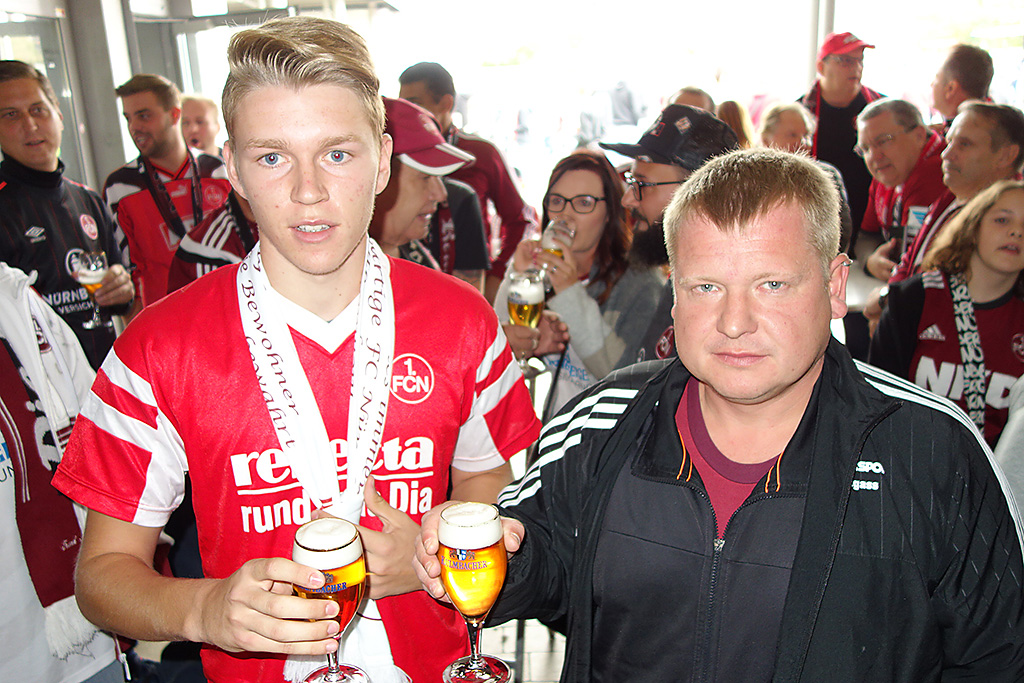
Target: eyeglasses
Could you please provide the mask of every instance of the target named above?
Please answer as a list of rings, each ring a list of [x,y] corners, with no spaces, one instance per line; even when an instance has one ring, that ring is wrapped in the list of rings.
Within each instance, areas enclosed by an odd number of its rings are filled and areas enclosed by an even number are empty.
[[[874,149],[882,149],[894,141],[897,136],[909,132],[916,127],[898,131],[894,134],[885,134],[878,137],[873,141],[869,141],[863,146],[859,144],[852,149],[857,155],[863,158]]]
[[[863,64],[864,60],[863,56],[859,57],[852,57],[848,55],[836,54],[830,56],[831,59],[846,67],[850,67]]]
[[[642,201],[643,197],[643,189],[645,188],[668,185],[676,185],[685,182],[682,180],[659,182],[650,182],[637,179],[632,172],[628,171],[624,175],[625,181],[630,188],[634,193],[638,201]]]
[[[596,197],[589,195],[578,195],[570,198],[554,193],[550,193],[544,197],[544,207],[551,212],[557,212],[561,211],[565,208],[566,204],[570,204],[575,212],[581,214],[588,214],[594,211],[598,202],[606,200],[604,197]]]

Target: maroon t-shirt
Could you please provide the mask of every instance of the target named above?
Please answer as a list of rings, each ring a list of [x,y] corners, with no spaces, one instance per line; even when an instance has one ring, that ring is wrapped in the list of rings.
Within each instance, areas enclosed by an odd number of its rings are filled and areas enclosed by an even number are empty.
[[[777,462],[779,456],[763,462],[752,464],[739,463],[729,459],[715,446],[708,433],[701,409],[697,381],[691,378],[688,383],[676,412],[676,422],[683,446],[690,455],[693,463],[703,482],[715,512],[718,538],[723,538],[726,527],[731,516],[750,495],[754,487]]]

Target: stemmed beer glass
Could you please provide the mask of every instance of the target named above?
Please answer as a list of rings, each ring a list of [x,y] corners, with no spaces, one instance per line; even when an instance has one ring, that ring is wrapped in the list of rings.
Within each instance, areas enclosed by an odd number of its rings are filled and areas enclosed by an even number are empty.
[[[73,276],[86,290],[91,302],[93,311],[92,318],[81,325],[86,329],[95,329],[111,324],[109,321],[105,322],[101,319],[98,305],[95,300],[94,294],[101,286],[102,281],[108,271],[108,264],[106,254],[100,250],[93,252],[82,252],[78,255],[77,262]]]
[[[507,558],[498,511],[494,506],[475,502],[453,504],[441,511],[438,532],[439,548],[438,555],[441,566],[440,577],[449,598],[466,621],[472,654],[457,660],[448,666],[443,673],[444,683],[505,683],[510,680],[511,673],[507,664],[496,657],[480,654],[479,632],[502,587],[506,575]]]
[[[510,277],[510,284],[508,298],[509,319],[512,324],[535,328],[539,325],[544,308],[545,290],[542,272],[535,270],[529,270],[523,273],[513,272]],[[525,377],[529,378],[536,373],[529,363],[529,358],[524,357],[518,359],[519,366]]]
[[[337,638],[340,642],[341,635],[352,620],[364,596],[366,571],[361,540],[355,526],[345,520],[331,517],[325,517],[305,523],[296,531],[292,560],[298,563],[319,570],[325,575],[325,585],[317,590],[295,585],[295,592],[302,598],[331,599],[338,603],[340,608],[337,618],[340,628]],[[305,683],[370,683],[367,675],[359,668],[339,663],[337,652],[327,653],[328,665],[315,671],[305,679]]]

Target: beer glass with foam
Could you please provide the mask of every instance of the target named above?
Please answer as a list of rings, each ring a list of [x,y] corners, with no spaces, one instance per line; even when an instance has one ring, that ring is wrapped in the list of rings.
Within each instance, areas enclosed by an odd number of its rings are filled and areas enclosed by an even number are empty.
[[[539,325],[544,308],[545,294],[544,280],[542,273],[536,270],[529,270],[523,273],[511,272],[508,299],[509,320],[512,324],[534,328]],[[526,355],[517,359],[520,367],[525,377],[530,378],[536,374],[529,364],[529,359]]]
[[[296,532],[293,548],[293,561],[321,571],[325,578],[325,585],[317,590],[295,585],[295,592],[302,598],[330,599],[338,603],[340,608],[337,618],[340,625],[338,640],[354,616],[364,596],[366,571],[361,541],[356,527],[347,521],[331,517],[325,517],[303,524]],[[328,653],[328,666],[320,668],[305,679],[305,683],[369,683],[368,676],[358,668],[338,663],[338,653]]]
[[[475,502],[466,502],[449,506],[441,512],[438,533],[441,573],[440,577],[449,598],[467,622],[472,655],[455,660],[444,672],[444,683],[505,683],[510,680],[510,669],[503,661],[492,656],[479,654],[479,631],[502,587],[506,572],[507,558],[498,511],[494,506]]]
[[[103,279],[108,271],[108,264],[106,254],[102,251],[78,253],[73,265],[74,269],[73,277],[86,289],[91,302],[93,313],[92,318],[81,325],[86,329],[94,329],[111,324],[108,320],[106,324],[100,317],[99,308],[95,301],[94,294],[100,287]]]

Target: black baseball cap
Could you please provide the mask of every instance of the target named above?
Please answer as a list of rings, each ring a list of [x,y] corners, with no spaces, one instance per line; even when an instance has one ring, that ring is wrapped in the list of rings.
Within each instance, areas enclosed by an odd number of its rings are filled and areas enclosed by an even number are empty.
[[[684,105],[672,104],[665,108],[636,144],[614,144],[598,143],[601,147],[641,161],[679,166],[690,171],[696,171],[713,157],[738,149],[738,140],[736,134],[727,124],[704,110]]]

